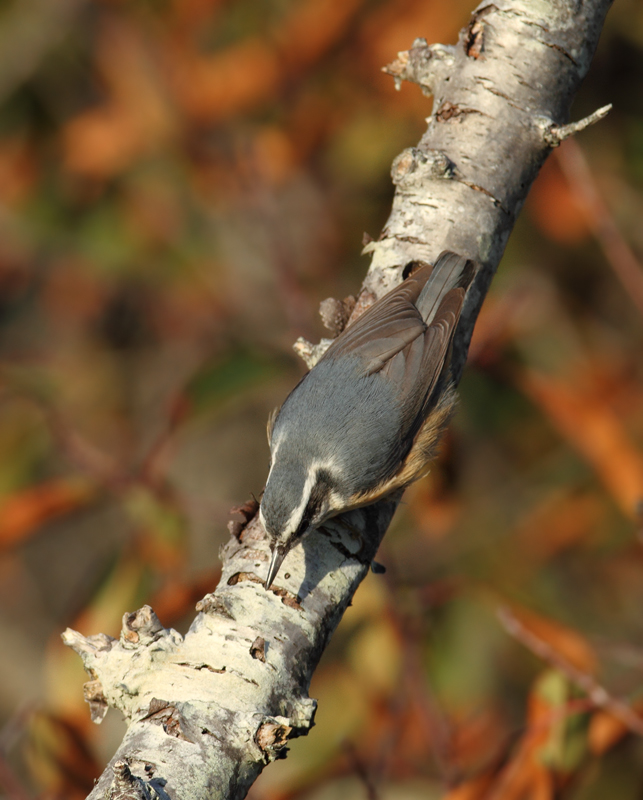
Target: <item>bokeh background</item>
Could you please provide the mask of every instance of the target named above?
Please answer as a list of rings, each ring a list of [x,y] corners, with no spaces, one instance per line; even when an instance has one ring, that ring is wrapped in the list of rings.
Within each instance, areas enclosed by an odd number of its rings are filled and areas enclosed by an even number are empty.
[[[475,4],[468,0],[1,0],[0,5],[0,798],[83,799],[123,734],[117,712],[95,727],[82,700],[83,667],[59,640],[64,627],[118,635],[122,614],[150,602],[164,624],[186,631],[198,598],[215,585],[231,508],[261,491],[268,467],[265,420],[304,371],[290,347],[299,334],[315,340],[324,334],[316,311],[322,299],[357,292],[368,263],[360,255],[362,233],[378,236],[392,198],[389,165],[399,150],[418,142],[432,103],[411,85],[398,92],[380,69],[416,38],[453,43]],[[643,726],[637,712],[643,684],[643,273],[636,254],[643,254],[643,8],[636,0],[616,0],[573,114],[575,119],[611,101],[611,115],[551,156],[529,197],[480,318],[455,420],[431,476],[410,489],[379,554],[388,574],[366,578],[321,664],[310,692],[320,701],[316,727],[307,739],[295,741],[288,759],[269,766],[251,792],[252,800],[416,800],[518,800],[640,798],[643,791]]]

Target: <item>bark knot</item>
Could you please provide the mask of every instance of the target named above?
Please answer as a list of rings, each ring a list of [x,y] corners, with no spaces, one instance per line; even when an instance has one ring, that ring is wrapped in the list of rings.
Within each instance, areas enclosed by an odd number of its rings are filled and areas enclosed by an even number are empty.
[[[482,114],[482,112],[477,109],[464,107],[464,108],[452,103],[449,101],[444,101],[435,114],[435,119],[440,122],[448,122],[446,121],[461,123],[467,115],[476,114]]]
[[[207,614],[217,614],[230,620],[234,620],[234,616],[227,606],[222,598],[213,593],[210,593],[196,603],[196,611]]]
[[[254,496],[249,500],[239,506],[235,506],[230,509],[230,513],[240,515],[243,520],[230,520],[228,523],[228,530],[238,541],[242,541],[242,533],[258,512],[259,508],[259,502]]]
[[[250,654],[252,658],[260,661],[265,663],[266,659],[265,650],[266,652],[266,642],[263,637],[257,636],[250,648]]]
[[[269,591],[273,594],[281,598],[283,604],[296,610],[303,611],[301,604],[301,599],[284,588],[273,586]],[[264,580],[260,578],[255,574],[251,572],[240,571],[232,575],[228,580],[227,585],[234,586],[242,582],[247,582],[264,585]]]
[[[366,290],[363,290],[359,295],[349,320],[347,326],[353,322],[372,305],[376,302],[377,298],[374,293]],[[363,253],[367,252],[367,248],[371,248],[371,243],[365,247]],[[374,241],[372,244],[377,245]]]
[[[310,370],[316,364],[326,351],[332,342],[332,339],[322,338],[318,344],[314,344],[301,337],[299,337],[293,346],[293,350],[303,359]]]
[[[184,717],[177,707],[166,701],[156,698],[152,698],[145,719],[149,720],[153,723],[162,726],[165,733],[176,738],[192,743],[194,743],[194,739],[189,735],[189,727]]]
[[[165,630],[163,626],[153,610],[149,605],[144,605],[143,607],[134,612],[125,613],[122,620],[121,643],[127,648],[141,644],[149,644],[159,638],[160,634]]]
[[[421,149],[413,147],[404,150],[392,163],[391,176],[394,184],[408,190],[414,186],[426,188],[427,181],[438,179],[452,179],[457,173],[456,165],[443,151],[435,149]]]
[[[285,758],[288,751],[286,744],[288,740],[293,735],[293,727],[288,724],[288,719],[281,717],[276,717],[267,719],[261,723],[255,735],[255,740],[257,744],[262,752],[267,763],[281,758]]]
[[[87,702],[90,708],[90,714],[92,722],[96,724],[100,724],[106,715],[108,708],[108,703],[104,693],[102,683],[98,680],[91,680],[83,684],[83,694],[85,702]]]
[[[482,56],[484,49],[484,35],[486,24],[483,17],[499,9],[494,4],[490,4],[479,9],[474,12],[468,25],[464,32],[464,50],[467,56],[477,60]]]
[[[401,84],[404,80],[418,84],[423,93],[428,96],[434,93],[437,82],[442,80],[455,63],[455,47],[435,43],[430,46],[425,38],[416,38],[410,50],[398,52],[398,58],[381,70],[393,77],[397,91],[401,88]]]
[[[108,800],[170,800],[163,787],[166,783],[165,779],[157,778],[152,781],[147,781],[134,775],[128,763],[125,759],[116,760],[112,768],[113,774],[112,782],[107,795]],[[146,765],[146,770],[152,770],[151,765]]]
[[[343,331],[347,324],[356,303],[355,297],[351,295],[343,300],[339,300],[334,298],[327,298],[320,304],[319,311],[322,322],[326,328],[332,335],[336,337]]]

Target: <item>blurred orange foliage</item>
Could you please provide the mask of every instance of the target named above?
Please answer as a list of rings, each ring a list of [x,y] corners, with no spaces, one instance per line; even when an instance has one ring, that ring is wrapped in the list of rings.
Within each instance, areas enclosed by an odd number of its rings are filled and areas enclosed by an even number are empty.
[[[67,514],[84,506],[95,498],[97,493],[96,487],[93,483],[83,480],[60,479],[51,481],[17,493],[0,501],[0,550],[13,546],[37,532],[42,526],[53,518]]]
[[[528,635],[545,644],[580,672],[591,675],[595,673],[597,668],[597,658],[592,647],[579,632],[544,617],[524,608],[512,606],[510,612],[511,616],[515,619]],[[535,712],[539,709],[536,701]]]
[[[159,83],[149,46],[135,27],[112,20],[102,26],[96,44],[96,67],[103,81],[107,97],[99,107],[85,112],[73,118],[65,127],[62,141],[64,164],[70,172],[100,178],[106,178],[124,169],[136,159],[154,152],[170,141],[174,128],[173,119],[163,87]]]
[[[598,710],[592,715],[588,732],[588,746],[593,755],[600,756],[606,753],[623,739],[630,732],[630,728],[612,712],[604,710]],[[636,713],[643,718],[643,702],[639,700],[633,703],[633,708]]]
[[[643,455],[633,444],[617,414],[602,397],[593,394],[591,385],[577,377],[575,384],[532,371],[524,372],[520,382],[526,392],[545,412],[564,437],[590,462],[624,513],[631,518],[637,519],[639,505],[643,497]]]
[[[566,245],[578,245],[588,238],[590,232],[584,209],[578,200],[576,194],[563,175],[556,161],[550,158],[543,167],[530,192],[526,206],[534,220],[543,233],[554,241]]]

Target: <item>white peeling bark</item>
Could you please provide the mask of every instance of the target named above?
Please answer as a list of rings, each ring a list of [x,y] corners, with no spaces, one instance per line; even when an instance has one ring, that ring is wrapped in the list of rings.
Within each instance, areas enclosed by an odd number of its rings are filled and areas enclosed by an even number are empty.
[[[90,795],[91,800],[137,798],[192,800],[243,798],[267,762],[285,755],[287,739],[307,733],[314,721],[315,701],[307,697],[310,680],[324,648],[372,561],[397,504],[395,498],[349,514],[350,529],[333,520],[291,550],[272,590],[263,589],[269,554],[268,543],[251,504],[243,509],[244,522],[232,524],[230,542],[222,549],[223,573],[217,589],[197,605],[198,614],[185,637],[163,627],[149,607],[125,616],[120,641],[101,635],[86,638],[68,629],[63,640],[80,654],[91,678],[84,690],[94,721],[100,722],[109,706],[122,710],[129,724],[124,740]],[[397,80],[412,80],[434,96],[434,110],[419,146],[405,150],[393,163],[392,177],[397,187],[391,215],[379,240],[365,247],[374,257],[355,309],[325,303],[324,315],[333,325],[372,302],[401,280],[402,267],[411,260],[433,261],[445,247],[477,260],[482,266],[469,293],[454,344],[454,379],[461,376],[475,319],[529,187],[550,150],[564,138],[605,113],[603,109],[586,122],[568,124],[569,107],[592,59],[609,0],[499,0],[479,6],[456,46],[428,45],[421,39],[386,70]],[[296,349],[311,362],[324,348],[300,341]]]

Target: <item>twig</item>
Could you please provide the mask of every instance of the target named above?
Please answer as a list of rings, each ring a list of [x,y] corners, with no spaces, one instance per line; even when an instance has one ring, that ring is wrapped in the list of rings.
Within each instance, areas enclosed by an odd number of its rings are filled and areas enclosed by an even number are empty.
[[[29,795],[21,783],[7,759],[6,755],[16,740],[24,731],[28,721],[34,710],[33,704],[26,704],[9,719],[0,731],[0,786],[5,788],[7,800],[30,800]]]
[[[343,743],[344,749],[352,769],[362,782],[364,786],[368,800],[379,800],[379,795],[373,782],[368,770],[357,752],[355,746],[348,740]]]
[[[6,792],[6,796],[7,800],[31,800],[31,799],[15,774],[12,768],[5,758],[1,751],[0,753],[0,786],[4,788]]]
[[[557,147],[564,141],[569,138],[606,117],[612,107],[611,103],[596,110],[591,114],[584,118],[575,122],[563,125],[548,125],[545,136],[552,147]]]
[[[507,606],[501,606],[497,612],[499,620],[507,632],[514,638],[519,641],[540,658],[546,661],[567,676],[571,682],[587,694],[594,705],[607,711],[617,718],[633,732],[643,737],[643,721],[627,703],[613,696],[589,674],[581,670],[572,664],[548,643],[526,628]]]
[[[555,156],[567,180],[584,212],[593,234],[600,244],[611,267],[641,313],[643,313],[643,268],[622,235],[600,193],[581,148],[574,140],[570,139],[562,144]]]
[[[387,613],[395,629],[400,641],[403,655],[404,683],[408,688],[407,702],[414,704],[417,708],[425,735],[425,740],[430,748],[444,786],[449,789],[458,782],[458,777],[454,772],[450,760],[453,732],[453,726],[441,707],[424,675],[420,662],[417,641],[406,618],[399,613],[395,595],[397,584],[394,569],[388,569],[385,577],[388,593]]]

